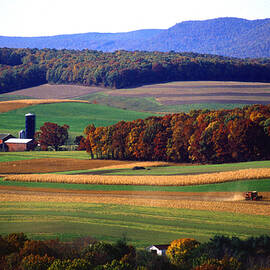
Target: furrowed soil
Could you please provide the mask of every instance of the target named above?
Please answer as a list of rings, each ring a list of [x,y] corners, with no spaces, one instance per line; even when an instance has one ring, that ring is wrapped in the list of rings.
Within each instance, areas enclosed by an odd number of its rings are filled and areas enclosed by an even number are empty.
[[[94,169],[104,169],[131,168],[137,166],[158,166],[168,164],[165,162],[139,162],[129,161],[107,160],[86,160],[67,158],[43,158],[41,159],[36,159],[24,160],[8,162],[0,162],[0,174],[15,174],[38,173],[60,172],[69,171],[83,170]]]

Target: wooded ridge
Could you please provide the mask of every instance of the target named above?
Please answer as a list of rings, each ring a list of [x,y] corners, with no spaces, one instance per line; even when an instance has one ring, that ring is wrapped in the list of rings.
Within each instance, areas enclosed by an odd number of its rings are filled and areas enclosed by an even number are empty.
[[[2,93],[48,83],[55,84],[74,84],[90,86],[102,86],[112,88],[126,88],[140,85],[176,81],[198,81],[202,80],[217,81],[245,81],[270,82],[270,59],[265,58],[251,59],[242,59],[225,57],[214,55],[190,53],[134,51],[130,52],[121,50],[114,53],[89,50],[66,50],[44,49],[40,50],[36,49],[20,49],[0,48],[0,93]]]

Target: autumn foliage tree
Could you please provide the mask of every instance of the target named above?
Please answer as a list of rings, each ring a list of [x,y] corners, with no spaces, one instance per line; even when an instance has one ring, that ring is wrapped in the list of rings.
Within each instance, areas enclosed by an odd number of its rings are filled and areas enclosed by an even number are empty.
[[[172,242],[168,248],[166,252],[166,254],[172,264],[173,264],[180,267],[180,269],[190,269],[192,265],[192,257],[193,259],[192,253],[200,244],[197,240],[190,238],[184,238],[180,239],[177,239]]]
[[[68,132],[69,126],[67,125],[59,126],[58,124],[49,122],[45,122],[43,126],[41,128],[40,126],[40,131],[36,132],[35,135],[36,142],[39,144],[42,150],[47,150],[49,146],[53,147],[54,150],[57,151],[61,145],[62,145],[67,141],[68,137]]]

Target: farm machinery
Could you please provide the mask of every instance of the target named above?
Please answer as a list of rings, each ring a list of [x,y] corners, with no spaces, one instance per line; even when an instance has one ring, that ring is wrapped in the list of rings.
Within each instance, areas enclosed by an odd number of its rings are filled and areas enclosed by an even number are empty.
[[[256,201],[262,200],[262,196],[259,196],[257,191],[248,191],[250,192],[246,192],[245,196],[245,200],[249,200]]]

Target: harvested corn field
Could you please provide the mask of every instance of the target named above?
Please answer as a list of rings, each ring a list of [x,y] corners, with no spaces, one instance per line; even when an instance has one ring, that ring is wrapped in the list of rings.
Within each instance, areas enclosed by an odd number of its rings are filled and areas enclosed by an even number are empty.
[[[258,169],[249,169],[225,172],[200,174],[194,175],[154,176],[141,176],[97,175],[64,175],[42,174],[32,174],[10,175],[5,175],[4,180],[29,182],[42,182],[65,183],[90,184],[113,185],[142,185],[165,186],[181,186],[194,185],[209,184],[220,183],[243,180],[246,179],[264,179],[270,177],[270,168],[262,168]]]

